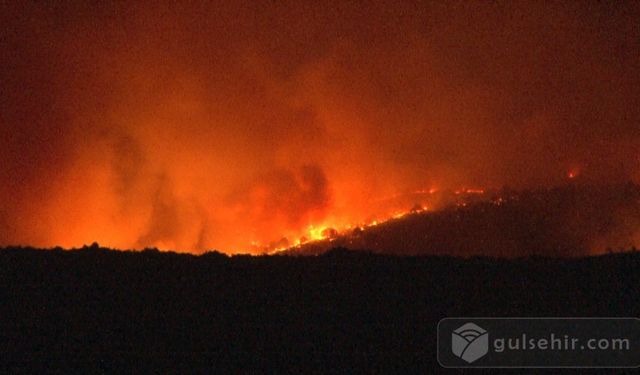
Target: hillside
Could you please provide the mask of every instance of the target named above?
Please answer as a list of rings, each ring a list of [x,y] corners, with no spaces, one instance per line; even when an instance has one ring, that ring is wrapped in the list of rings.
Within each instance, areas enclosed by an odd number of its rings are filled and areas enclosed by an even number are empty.
[[[289,249],[283,253],[308,255],[319,254],[333,247],[344,247],[352,249],[369,249],[378,253],[409,255],[444,255],[467,256],[478,255],[508,257],[517,257],[534,255],[553,256],[581,256],[606,252],[610,249],[629,248],[640,243],[640,186],[631,183],[614,185],[594,185],[570,184],[556,188],[521,191],[506,190],[491,192],[452,204],[439,211],[418,211],[372,226],[362,226],[319,241],[310,242]]]

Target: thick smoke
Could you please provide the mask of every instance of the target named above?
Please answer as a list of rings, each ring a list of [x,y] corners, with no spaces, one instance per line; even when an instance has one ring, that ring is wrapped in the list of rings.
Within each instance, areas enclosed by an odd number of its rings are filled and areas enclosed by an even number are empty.
[[[63,3],[2,3],[0,12],[0,245],[17,244],[77,246],[94,241],[123,248],[157,246],[197,251],[213,247],[228,251],[247,250],[252,242],[265,243],[301,233],[307,227],[327,220],[339,225],[376,215],[374,201],[423,188],[551,186],[562,182],[571,170],[590,182],[640,181],[640,36],[638,3],[535,3],[529,2],[432,4],[385,2],[254,2],[95,4],[71,1]]]

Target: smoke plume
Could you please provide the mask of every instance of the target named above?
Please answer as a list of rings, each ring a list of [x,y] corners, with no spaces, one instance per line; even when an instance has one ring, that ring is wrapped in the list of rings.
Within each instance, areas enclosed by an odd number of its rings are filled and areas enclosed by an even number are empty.
[[[638,3],[502,2],[324,2],[172,2],[98,3],[70,1],[66,2],[3,2],[0,10],[0,245],[77,246],[99,240],[102,245],[125,248],[155,246],[193,251],[216,248],[229,252],[246,251],[254,244],[296,238],[310,226],[354,223],[377,214],[374,201],[424,188],[503,187],[525,188],[560,184],[573,172],[592,182],[640,181],[640,36]]]

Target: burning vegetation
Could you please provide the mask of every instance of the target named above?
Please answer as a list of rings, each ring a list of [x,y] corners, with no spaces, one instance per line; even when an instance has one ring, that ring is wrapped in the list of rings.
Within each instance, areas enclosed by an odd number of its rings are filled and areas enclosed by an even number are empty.
[[[383,253],[403,255],[450,255],[467,256],[480,255],[506,257],[545,256],[583,256],[638,247],[640,241],[640,185],[628,184],[601,186],[568,184],[559,188],[518,191],[504,189],[497,191],[453,193],[458,198],[438,211],[412,210],[380,222],[375,222],[347,229],[342,232],[287,248],[276,249],[275,253],[293,255],[317,255],[335,247],[362,249]]]

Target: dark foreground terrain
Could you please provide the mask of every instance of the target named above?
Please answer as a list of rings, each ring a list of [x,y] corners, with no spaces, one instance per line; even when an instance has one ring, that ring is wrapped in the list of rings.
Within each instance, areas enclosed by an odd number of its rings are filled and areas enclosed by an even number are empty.
[[[640,316],[640,255],[634,252],[579,259],[532,258],[504,260],[488,258],[396,257],[336,250],[317,257],[229,257],[216,253],[195,256],[153,251],[119,252],[93,247],[74,251],[21,249],[0,249],[0,345],[2,373],[38,370],[67,373],[69,368],[93,373],[122,372],[132,368],[164,373],[216,372],[220,373],[299,372],[433,373],[443,371],[436,362],[436,327],[439,320],[449,316],[622,316]]]

